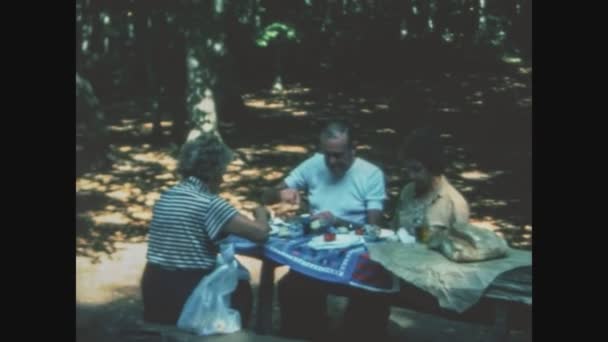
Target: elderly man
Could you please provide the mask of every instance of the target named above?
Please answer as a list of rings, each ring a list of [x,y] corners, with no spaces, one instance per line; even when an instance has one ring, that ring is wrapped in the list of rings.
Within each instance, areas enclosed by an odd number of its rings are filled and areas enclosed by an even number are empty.
[[[331,224],[335,224],[341,220],[358,224],[366,223],[380,225],[382,216],[383,204],[386,197],[384,174],[378,167],[367,161],[356,156],[351,127],[344,122],[331,122],[320,133],[320,153],[316,153],[296,167],[277,187],[267,190],[263,195],[263,202],[269,204],[281,201],[293,204],[300,204],[300,191],[306,191],[312,218],[322,218]],[[321,336],[327,327],[326,308],[327,289],[332,285],[307,277],[291,270],[280,282],[278,287],[281,310],[281,333],[286,336],[300,338],[315,338]],[[384,333],[390,311],[384,299],[368,291],[348,288],[347,291],[350,298],[345,315],[345,330],[351,336],[376,336]]]

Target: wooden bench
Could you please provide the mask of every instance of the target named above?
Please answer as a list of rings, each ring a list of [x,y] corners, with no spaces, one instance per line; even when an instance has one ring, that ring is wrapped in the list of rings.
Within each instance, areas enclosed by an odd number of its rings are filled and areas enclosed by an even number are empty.
[[[395,298],[392,305],[399,307],[452,320],[482,324],[493,325],[492,341],[508,341],[509,331],[513,328],[527,331],[531,331],[532,281],[532,274],[531,267],[522,267],[504,273],[498,276],[485,292],[479,302],[468,310],[461,314],[443,309],[439,305],[437,299],[430,294],[406,283],[402,283],[401,291]]]
[[[138,322],[135,327],[121,331],[121,341],[129,342],[142,341],[150,342],[154,341],[163,342],[200,342],[204,341],[217,342],[283,342],[298,341],[275,336],[267,336],[259,335],[247,329],[230,334],[207,336],[198,336],[180,329],[172,325],[165,325],[142,322]]]
[[[509,331],[513,326],[513,317],[518,317],[521,321],[518,327],[529,331],[531,320],[532,286],[532,274],[531,267],[522,267],[504,273],[497,277],[494,282],[490,285],[479,302],[464,313],[460,314],[443,309],[439,305],[436,299],[430,294],[404,282],[401,291],[392,297],[392,305],[417,311],[423,313],[435,315],[446,319],[494,325],[491,341],[508,341]],[[257,319],[254,330],[259,334],[269,334],[272,330],[272,313],[274,290],[274,275],[275,267],[280,266],[271,260],[263,258],[260,278],[260,286],[258,290],[258,298]],[[342,293],[330,291],[330,294],[341,296]]]

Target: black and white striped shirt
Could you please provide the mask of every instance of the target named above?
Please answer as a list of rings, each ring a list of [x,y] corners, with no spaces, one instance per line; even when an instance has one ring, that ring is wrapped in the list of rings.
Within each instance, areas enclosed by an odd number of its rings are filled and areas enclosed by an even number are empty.
[[[217,242],[220,237],[220,231],[224,224],[238,212],[234,207],[216,195],[209,193],[207,186],[195,177],[189,177],[177,185],[171,188],[161,195],[154,207],[152,221],[149,229],[147,259],[151,263],[170,268],[187,269],[214,269],[218,249]]]

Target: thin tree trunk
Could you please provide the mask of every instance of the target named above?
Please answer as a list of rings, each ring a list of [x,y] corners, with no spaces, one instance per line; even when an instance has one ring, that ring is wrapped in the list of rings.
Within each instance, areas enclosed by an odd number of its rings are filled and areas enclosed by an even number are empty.
[[[87,151],[86,156],[91,159],[86,161],[105,162],[106,158],[105,152],[107,147],[108,139],[105,119],[105,115],[91,83],[77,72],[76,75],[76,108],[77,122],[81,122],[86,125],[86,129],[84,141],[77,139],[77,143],[84,146]]]
[[[218,130],[218,118],[215,103],[215,84],[217,80],[217,74],[213,60],[213,49],[217,49],[220,43],[212,32],[217,22],[218,13],[214,13],[213,8],[203,5],[192,5],[187,20],[185,48],[186,46],[186,67],[187,73],[186,108],[190,119],[189,132],[187,140],[191,140],[202,134],[214,134],[221,137]]]

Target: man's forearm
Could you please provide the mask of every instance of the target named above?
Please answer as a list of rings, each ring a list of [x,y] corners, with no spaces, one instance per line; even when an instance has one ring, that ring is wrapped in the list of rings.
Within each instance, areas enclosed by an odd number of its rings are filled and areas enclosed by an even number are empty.
[[[382,215],[382,211],[378,210],[368,210],[367,213],[367,221],[370,225],[371,224],[379,226],[382,226],[382,220],[383,222]]]
[[[266,205],[270,205],[275,204],[279,202],[281,202],[281,190],[286,189],[287,189],[287,185],[284,181],[274,187],[268,188],[266,188],[262,193],[261,200],[262,204]]]

